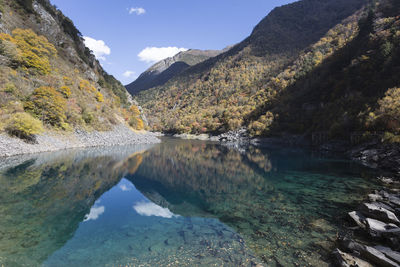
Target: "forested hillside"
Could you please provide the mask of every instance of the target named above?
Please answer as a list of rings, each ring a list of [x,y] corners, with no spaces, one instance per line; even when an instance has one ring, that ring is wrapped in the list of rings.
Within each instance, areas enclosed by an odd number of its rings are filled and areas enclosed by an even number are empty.
[[[163,85],[171,79],[190,67],[191,66],[198,64],[210,58],[218,55],[225,50],[200,50],[192,49],[190,50],[181,52],[174,56],[163,60],[157,63],[152,66],[138,77],[135,81],[128,85],[126,87],[130,94],[135,95],[143,91],[153,87]]]
[[[225,53],[190,68],[164,86],[153,88],[136,97],[148,113],[151,109],[150,123],[154,129],[168,132],[215,133],[246,127],[252,135],[266,135],[285,132],[294,133],[309,133],[313,131],[328,131],[334,137],[347,130],[353,131],[382,130],[392,132],[398,131],[398,89],[391,89],[399,85],[398,66],[398,40],[399,2],[394,0],[369,1],[355,0],[340,1],[326,0],[303,0],[274,10],[256,26],[251,36]]]
[[[112,76],[105,72],[89,49],[85,47],[82,36],[71,20],[66,17],[46,0],[33,1],[29,0],[0,0],[0,132],[5,131],[12,135],[27,139],[33,135],[47,130],[68,131],[78,128],[89,130],[107,130],[118,124],[129,124],[133,127],[139,129],[144,127],[137,107],[133,105],[123,85]]]

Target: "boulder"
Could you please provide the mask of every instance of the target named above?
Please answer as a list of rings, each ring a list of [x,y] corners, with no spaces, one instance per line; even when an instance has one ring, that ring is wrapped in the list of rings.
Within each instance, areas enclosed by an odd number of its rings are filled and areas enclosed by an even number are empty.
[[[394,208],[388,204],[387,203],[379,202],[372,202],[372,204],[385,209],[390,211],[394,213],[396,212]]]
[[[351,254],[347,254],[351,256],[357,255],[356,256],[369,261],[379,266],[399,266],[397,261],[399,253],[393,251],[389,248],[383,247],[378,246],[374,248],[375,247],[366,246],[349,239],[345,239],[340,242],[341,247],[347,251],[353,252]],[[356,265],[348,265],[351,266],[358,266]]]
[[[338,249],[335,249],[333,253],[334,258],[338,266],[347,267],[357,266],[358,267],[372,267],[373,265],[357,257],[347,253],[343,252]]]
[[[398,264],[400,264],[400,253],[396,251],[393,251],[391,248],[382,246],[375,246],[374,248],[376,249],[392,260],[396,262]]]
[[[348,213],[351,218],[355,221],[357,225],[361,227],[362,229],[366,229],[367,221],[366,223],[366,218],[360,212],[356,211],[353,211]]]
[[[363,203],[360,208],[361,212],[366,215],[378,220],[390,223],[400,224],[400,222],[396,215],[391,211],[384,207],[387,205],[375,203]],[[389,208],[392,210],[390,207]]]
[[[387,257],[386,256],[385,254],[376,249],[372,247],[366,246],[364,246],[364,250],[360,252],[362,257],[363,257],[379,266],[386,267],[400,267],[395,261],[393,261]]]
[[[384,200],[382,196],[379,194],[369,194],[368,197],[371,202],[382,201]]]
[[[360,254],[360,250],[361,252],[364,248],[363,245],[356,242],[348,238],[344,238],[340,240],[339,239],[340,248],[341,248],[346,251],[353,252],[351,253],[355,253],[358,255]]]
[[[399,237],[400,235],[400,228],[397,226],[393,224],[387,224],[378,220],[373,219],[369,218],[366,218],[366,222],[368,231],[371,236],[374,237],[384,237],[388,238],[393,237]]]

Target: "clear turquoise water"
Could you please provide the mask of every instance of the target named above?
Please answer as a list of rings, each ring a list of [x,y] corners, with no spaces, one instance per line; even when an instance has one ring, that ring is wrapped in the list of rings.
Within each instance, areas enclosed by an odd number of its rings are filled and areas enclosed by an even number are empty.
[[[374,172],[355,163],[338,158],[325,158],[308,151],[278,147],[265,149],[251,148],[244,152],[205,142],[165,139],[161,145],[97,149],[61,152],[4,160],[0,165],[0,265],[9,266],[254,266],[258,264],[269,266],[329,266],[328,256],[338,231],[343,229],[341,223],[347,211],[351,210],[370,190],[379,187],[375,183]]]

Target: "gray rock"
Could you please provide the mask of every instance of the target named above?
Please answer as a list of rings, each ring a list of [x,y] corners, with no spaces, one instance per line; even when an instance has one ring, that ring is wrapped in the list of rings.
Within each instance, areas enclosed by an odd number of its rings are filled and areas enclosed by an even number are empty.
[[[394,236],[396,237],[400,236],[400,228],[393,224],[387,224],[378,220],[367,218],[366,221],[369,234],[373,237],[385,237],[389,238]]]
[[[383,207],[385,206],[375,203],[363,203],[360,209],[362,213],[375,219],[386,222],[399,224],[400,222],[396,215],[391,211]]]
[[[381,195],[377,194],[369,194],[368,197],[371,202],[382,201],[383,201],[383,197]]]
[[[351,240],[346,239],[342,241],[341,240],[341,244],[345,249],[350,251],[363,259],[367,260],[379,266],[399,266],[396,260],[394,260],[390,257],[396,258],[398,253],[393,251],[389,248],[381,247],[374,248],[369,246],[363,245]],[[390,253],[391,257],[385,255]],[[348,266],[354,266],[353,264]]]
[[[357,253],[359,256],[360,252],[364,249],[364,246],[350,239],[346,238],[342,239],[344,240],[339,240],[340,244],[340,247],[347,251],[352,251],[350,252]]]
[[[400,264],[400,253],[396,251],[393,251],[391,248],[382,246],[375,246],[374,248],[386,255],[389,258],[399,264]]]
[[[398,264],[387,257],[381,252],[373,247],[365,246],[365,250],[361,251],[361,255],[372,262],[378,265],[378,266],[387,267],[399,267],[399,265]]]
[[[362,229],[366,229],[367,225],[367,222],[365,217],[360,212],[356,211],[353,211],[348,213],[351,218],[355,221],[357,225],[361,227]]]
[[[347,267],[351,267],[355,266],[360,267],[372,267],[373,265],[355,256],[341,251],[342,250],[336,249],[335,249],[333,253],[334,258],[338,266]]]

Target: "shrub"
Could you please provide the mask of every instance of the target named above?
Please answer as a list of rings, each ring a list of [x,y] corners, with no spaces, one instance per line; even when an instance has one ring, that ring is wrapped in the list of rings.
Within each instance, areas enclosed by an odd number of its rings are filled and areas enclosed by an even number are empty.
[[[84,120],[86,124],[90,124],[94,121],[94,117],[93,113],[89,112],[84,112],[82,115],[82,119]]]
[[[63,98],[69,98],[71,94],[71,89],[67,86],[63,86],[61,87],[60,87],[58,91],[65,97]]]
[[[268,112],[265,113],[267,114],[262,115],[258,120],[251,123],[250,124],[248,127],[249,130],[251,135],[254,136],[259,136],[264,134],[268,131],[270,127],[273,123],[275,118],[273,114],[274,113]]]
[[[66,118],[65,112],[66,108],[66,101],[61,94],[52,87],[47,87],[43,86],[34,90],[28,101],[25,104],[25,110],[30,111],[45,122],[51,125],[61,127],[63,128],[64,122]]]
[[[383,141],[389,143],[400,143],[400,135],[397,135],[389,132],[385,132],[383,137]]]
[[[7,83],[4,88],[3,91],[7,93],[13,94],[17,89],[16,86],[12,83]]]
[[[79,85],[79,89],[83,91],[92,92],[93,92],[97,91],[95,87],[87,80],[81,80]]]
[[[7,53],[11,60],[26,68],[31,68],[36,69],[39,73],[43,74],[47,74],[51,72],[51,67],[49,57],[57,54],[56,48],[43,36],[39,36],[34,32],[30,29],[22,29],[18,28],[13,30],[11,35],[4,33],[0,33],[0,40],[2,44],[2,50],[8,50]]]
[[[72,79],[70,77],[66,76],[64,76],[63,79],[65,85],[70,86],[73,84]]]
[[[33,0],[17,0],[16,2],[20,4],[27,12],[32,13],[34,10],[32,4],[33,4]]]
[[[99,102],[104,102],[104,96],[99,92],[97,92],[96,95],[96,100]]]
[[[140,111],[138,107],[134,105],[132,105],[129,109],[129,110],[132,114],[134,116],[138,116],[140,115]]]
[[[378,101],[379,108],[373,112],[369,113],[367,120],[379,128],[390,131],[395,132],[399,131],[400,127],[400,88],[390,88],[386,93],[384,97]]]
[[[129,124],[132,128],[133,128],[137,130],[143,130],[144,128],[144,124],[142,120],[142,119],[135,117],[131,118],[130,117]]]
[[[43,126],[41,121],[31,116],[30,114],[26,113],[16,113],[11,119],[6,128],[7,133],[13,136],[33,142],[35,139],[34,135],[43,132]]]

